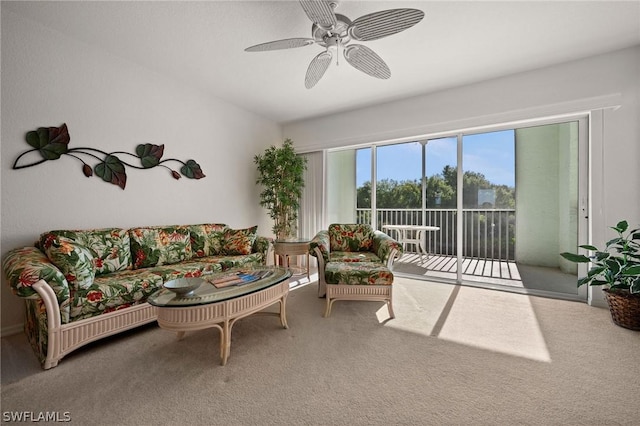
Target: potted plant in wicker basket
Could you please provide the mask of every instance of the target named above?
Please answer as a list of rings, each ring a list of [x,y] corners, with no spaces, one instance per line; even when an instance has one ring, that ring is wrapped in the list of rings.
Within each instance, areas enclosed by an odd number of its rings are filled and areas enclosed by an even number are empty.
[[[622,221],[612,228],[619,236],[607,242],[604,251],[590,245],[581,245],[580,247],[595,253],[589,256],[564,252],[560,255],[570,261],[578,263],[586,263],[591,262],[592,265],[586,276],[578,280],[578,287],[586,284],[592,286],[601,285],[607,287],[603,290],[611,313],[613,322],[620,326],[634,330],[640,330],[640,227],[629,231],[627,221]]]

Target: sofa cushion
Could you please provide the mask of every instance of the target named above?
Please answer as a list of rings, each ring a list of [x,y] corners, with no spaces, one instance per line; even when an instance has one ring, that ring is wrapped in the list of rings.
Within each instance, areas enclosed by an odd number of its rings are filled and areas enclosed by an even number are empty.
[[[228,228],[224,232],[223,255],[246,255],[252,253],[252,248],[257,236],[257,225],[249,228],[236,230]]]
[[[226,228],[226,224],[202,224],[198,225],[189,225],[188,227],[190,234],[192,252],[194,258],[198,258],[218,255],[222,253],[224,234]]]
[[[165,282],[171,280],[184,277],[196,277],[209,275],[215,272],[221,272],[223,269],[222,265],[213,257],[205,257],[170,265],[159,266],[149,269],[149,271],[162,277]]]
[[[95,252],[96,256],[94,261],[96,265],[96,276],[113,272],[126,270],[132,268],[132,262],[130,246],[130,238],[127,230],[119,228],[105,228],[78,232],[78,241],[90,248]]]
[[[154,227],[134,228],[129,230],[131,242],[131,252],[134,260],[133,265],[134,269],[177,263],[191,258],[192,254],[189,229],[181,226],[172,226],[168,227]]]
[[[222,266],[222,270],[225,270],[233,268],[240,267],[250,264],[263,264],[264,255],[258,252],[254,252],[247,255],[227,255],[217,256],[212,258],[214,261]]]
[[[362,285],[392,285],[394,277],[392,272],[382,264],[369,262],[328,262],[325,268],[325,280],[327,284]]]
[[[374,232],[370,225],[366,224],[331,224],[328,229],[329,235],[330,251],[358,252],[363,251],[372,251],[373,245],[373,240]]]
[[[91,249],[94,253],[94,263],[96,267],[96,276],[108,273],[129,269],[131,269],[132,265],[129,234],[126,229],[118,228],[105,228],[101,229],[79,230],[55,230],[41,235],[40,242],[40,247],[44,246],[47,235],[61,236],[70,239]]]
[[[371,252],[354,252],[332,251],[330,254],[330,262],[365,262],[382,263],[379,257],[375,253]]]
[[[88,248],[70,239],[50,234],[45,240],[43,248],[45,253],[49,259],[64,275],[70,286],[76,290],[86,288],[92,285],[96,272],[94,261],[94,253]]]
[[[163,283],[162,277],[147,270],[127,270],[96,277],[92,285],[85,289],[78,290],[72,294],[71,305],[71,317],[74,321],[125,308],[146,301],[149,295],[161,288]]]
[[[178,264],[158,266],[148,270],[160,276],[166,281],[183,277],[195,277],[204,276],[234,268],[241,267],[250,264],[262,264],[263,254],[255,252],[248,255],[214,256],[196,258],[182,262]]]

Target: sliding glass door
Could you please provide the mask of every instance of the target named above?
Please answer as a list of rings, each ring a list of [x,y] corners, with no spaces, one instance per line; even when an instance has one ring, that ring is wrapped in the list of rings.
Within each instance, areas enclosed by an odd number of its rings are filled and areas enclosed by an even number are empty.
[[[561,258],[558,253],[565,251],[577,252],[578,245],[586,243],[587,214],[581,214],[581,206],[586,207],[587,190],[586,153],[586,123],[579,121],[515,129],[517,171],[516,176],[517,193],[516,198],[518,225],[516,229],[516,260],[524,288],[560,293],[568,295],[580,295],[576,286],[578,270],[576,265]]]
[[[464,135],[462,139],[462,160],[463,176],[462,180],[463,204],[461,213],[463,234],[462,243],[463,258],[461,274],[464,279],[507,285],[512,285],[519,277],[514,267],[516,239],[515,233],[516,225],[516,191],[515,130],[510,130]]]
[[[584,298],[587,293],[576,288],[577,266],[564,261],[558,254],[563,251],[574,251],[587,241],[587,123],[585,118],[569,122],[549,122],[534,126],[506,126],[483,132],[462,132],[452,136],[336,151],[328,155],[329,211],[332,219],[368,223],[381,231],[386,225],[428,226],[433,228],[421,234],[421,249],[414,245],[406,247],[405,255],[396,263],[395,272],[477,285],[488,285],[542,293],[553,293],[570,298]]]

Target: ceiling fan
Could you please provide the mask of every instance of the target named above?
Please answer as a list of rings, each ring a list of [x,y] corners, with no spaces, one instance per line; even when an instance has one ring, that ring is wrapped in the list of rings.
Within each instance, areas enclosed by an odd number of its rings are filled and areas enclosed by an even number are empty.
[[[361,44],[349,44],[352,40],[361,41],[371,41],[401,32],[419,23],[425,15],[421,10],[404,8],[379,11],[362,16],[352,21],[344,15],[333,13],[338,1],[330,0],[300,0],[300,4],[308,17],[313,23],[311,32],[312,38],[293,38],[273,41],[252,46],[244,50],[248,52],[259,52],[302,47],[315,44],[322,46],[325,50],[316,56],[311,62],[307,70],[305,78],[305,87],[309,89],[315,86],[323,76],[333,59],[335,53],[337,62],[338,49],[342,48],[344,56],[348,63],[357,69],[373,77],[384,79],[390,78],[390,70],[386,63],[371,49]]]

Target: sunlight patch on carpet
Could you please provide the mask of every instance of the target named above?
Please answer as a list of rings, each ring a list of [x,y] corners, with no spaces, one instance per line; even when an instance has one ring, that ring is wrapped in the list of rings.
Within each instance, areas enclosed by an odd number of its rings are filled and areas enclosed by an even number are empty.
[[[438,337],[441,339],[507,354],[544,362],[550,362],[551,358],[530,300],[530,296],[497,291],[492,291],[470,287],[461,287],[458,295],[453,303]]]
[[[290,277],[289,282],[289,286],[291,290],[296,289],[313,283],[317,285],[318,275],[317,273],[311,273],[309,278],[307,278],[306,273],[304,274],[295,274]]]
[[[455,287],[450,285],[398,277],[394,280],[393,297],[393,307],[396,318],[389,321],[389,315],[386,305],[382,305],[376,313],[378,321],[388,327],[424,335],[431,336],[440,318]]]

